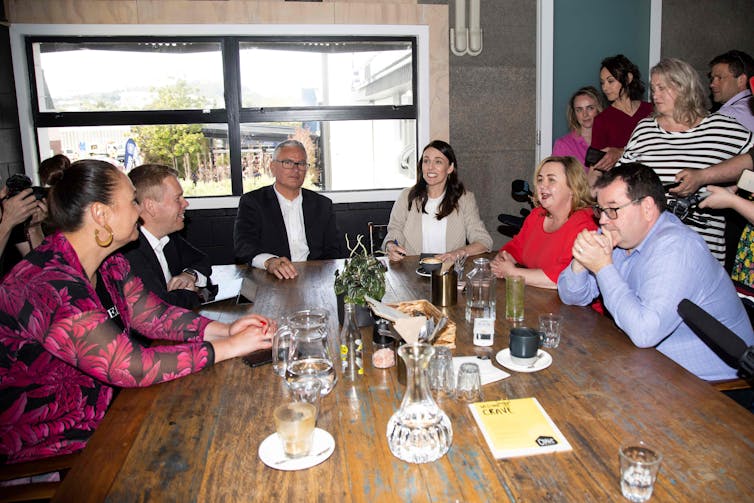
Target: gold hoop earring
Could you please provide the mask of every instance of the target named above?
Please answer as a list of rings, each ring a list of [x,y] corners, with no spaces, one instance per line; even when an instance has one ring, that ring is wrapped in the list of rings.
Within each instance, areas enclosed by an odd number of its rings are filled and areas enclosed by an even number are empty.
[[[108,224],[104,224],[104,228],[109,234],[108,238],[104,240],[101,240],[99,234],[99,229],[95,229],[95,240],[97,244],[101,247],[105,248],[112,244],[114,236],[111,228]]]

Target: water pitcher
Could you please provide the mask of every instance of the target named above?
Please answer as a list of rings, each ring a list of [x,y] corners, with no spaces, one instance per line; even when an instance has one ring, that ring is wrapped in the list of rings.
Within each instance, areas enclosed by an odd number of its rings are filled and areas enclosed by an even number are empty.
[[[402,460],[411,463],[425,463],[434,461],[445,455],[452,443],[453,433],[450,420],[444,411],[440,409],[431,394],[428,381],[427,368],[434,349],[431,345],[420,343],[416,344],[405,344],[399,348],[398,354],[405,361],[407,370],[407,386],[400,409],[393,414],[388,423],[387,430],[388,445],[393,455]]]
[[[466,309],[465,314],[467,322],[472,323],[477,318],[496,318],[496,278],[491,270],[488,258],[477,258],[474,261],[475,268],[467,275],[466,282]]]
[[[290,343],[285,373],[285,377],[289,382],[297,380],[302,376],[309,376],[318,378],[321,382],[321,394],[326,395],[331,391],[337,380],[332,353],[328,340],[327,313],[321,310],[312,309],[297,312],[287,317],[286,322],[278,328],[278,333],[285,331],[290,332]]]

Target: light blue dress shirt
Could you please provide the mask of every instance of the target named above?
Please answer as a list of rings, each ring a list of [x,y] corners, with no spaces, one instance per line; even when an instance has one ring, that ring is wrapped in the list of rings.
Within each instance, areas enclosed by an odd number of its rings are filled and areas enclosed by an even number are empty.
[[[736,377],[736,370],[726,365],[681,319],[677,312],[678,303],[685,297],[698,305],[738,335],[749,345],[754,344],[754,335],[750,321],[729,277],[721,265],[712,255],[701,237],[672,214],[664,212],[641,243],[629,254],[625,249],[615,248],[612,255],[613,264],[603,267],[596,276],[587,270],[576,274],[569,265],[558,278],[558,292],[563,303],[574,305],[589,305],[601,292],[605,306],[612,315],[618,327],[624,331],[637,347],[655,347],[662,353],[702,379],[711,380],[731,379]]]

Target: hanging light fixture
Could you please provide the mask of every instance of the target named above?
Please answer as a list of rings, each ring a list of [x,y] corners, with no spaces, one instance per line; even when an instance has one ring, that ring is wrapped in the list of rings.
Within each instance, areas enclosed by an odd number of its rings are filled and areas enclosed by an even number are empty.
[[[469,22],[467,28],[466,19],[466,0],[455,0],[455,11],[454,28],[450,28],[450,42],[451,50],[456,56],[468,55],[475,56],[481,54],[483,47],[483,31],[480,24],[480,0],[469,0]]]

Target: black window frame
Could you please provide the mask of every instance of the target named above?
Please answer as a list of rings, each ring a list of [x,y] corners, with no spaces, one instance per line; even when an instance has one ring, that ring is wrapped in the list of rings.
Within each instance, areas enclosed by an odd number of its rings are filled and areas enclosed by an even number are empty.
[[[100,35],[72,36],[50,36],[26,35],[24,39],[26,53],[35,147],[35,156],[39,158],[39,128],[87,126],[148,125],[223,123],[228,125],[228,145],[231,175],[231,196],[243,195],[243,177],[241,155],[241,123],[295,122],[358,120],[384,120],[411,119],[415,120],[414,132],[417,145],[419,137],[418,90],[418,37],[414,35],[384,35],[354,36],[326,35],[306,36],[292,35],[270,36],[266,35],[198,36],[129,35],[104,36]],[[192,109],[182,110],[94,111],[80,112],[40,112],[33,48],[35,43],[97,43],[130,42],[193,43],[204,42],[219,43],[222,55],[225,108],[205,110]],[[241,107],[240,42],[287,42],[407,42],[411,44],[412,103],[408,105],[311,106],[291,107]],[[228,197],[225,194],[204,197]]]

